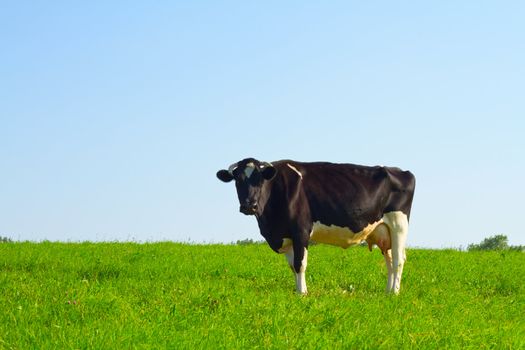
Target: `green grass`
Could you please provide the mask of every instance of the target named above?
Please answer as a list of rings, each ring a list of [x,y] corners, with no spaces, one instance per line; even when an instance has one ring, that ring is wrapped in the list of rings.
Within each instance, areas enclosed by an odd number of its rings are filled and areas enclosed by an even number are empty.
[[[125,243],[4,243],[0,245],[0,348],[11,349],[130,349],[258,348],[263,349],[406,348],[525,349],[525,254],[518,252],[461,252],[450,250],[409,250],[400,296],[385,296],[386,271],[380,252],[357,247],[346,250],[322,245],[310,247],[307,281],[310,294],[304,298],[294,294],[294,280],[284,258],[275,254],[266,245],[192,245],[168,243],[141,244]]]

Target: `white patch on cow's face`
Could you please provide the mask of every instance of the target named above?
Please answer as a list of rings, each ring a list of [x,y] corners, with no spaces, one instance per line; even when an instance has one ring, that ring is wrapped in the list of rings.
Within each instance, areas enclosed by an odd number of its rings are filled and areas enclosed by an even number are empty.
[[[287,166],[292,170],[298,174],[301,179],[303,179],[303,176],[301,172],[296,168],[288,163],[287,162]]]
[[[255,166],[253,162],[247,163],[244,171],[246,177],[249,179],[255,169]]]

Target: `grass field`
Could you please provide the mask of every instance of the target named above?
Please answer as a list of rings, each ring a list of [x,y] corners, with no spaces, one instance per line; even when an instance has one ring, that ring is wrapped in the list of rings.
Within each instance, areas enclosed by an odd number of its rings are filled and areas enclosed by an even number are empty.
[[[304,298],[294,294],[294,280],[284,258],[275,254],[266,245],[195,245],[168,243],[139,244],[129,243],[4,243],[0,245],[0,349],[153,349],[162,348],[183,349],[206,348],[272,349],[397,348],[525,349],[525,254],[518,252],[462,252],[451,250],[409,250],[400,296],[384,295],[386,272],[380,252],[357,247],[346,250],[327,246],[310,247],[307,281],[310,294]]]

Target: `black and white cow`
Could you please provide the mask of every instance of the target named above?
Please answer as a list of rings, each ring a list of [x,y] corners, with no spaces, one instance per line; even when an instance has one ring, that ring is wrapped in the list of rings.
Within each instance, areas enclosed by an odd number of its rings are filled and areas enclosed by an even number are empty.
[[[383,253],[388,272],[387,292],[399,293],[404,263],[406,259],[405,250],[410,212],[415,186],[415,177],[410,172],[391,167],[376,166],[372,167],[349,164],[336,164],[325,162],[306,163],[287,160],[282,160],[270,163],[247,158],[230,166],[228,170],[217,171],[217,177],[224,182],[235,181],[241,212],[256,217],[262,235],[273,250],[286,255],[289,264],[295,274],[297,293],[307,294],[305,271],[307,266],[308,242],[312,241],[334,245],[344,248],[367,241],[370,251],[373,245],[377,245]]]

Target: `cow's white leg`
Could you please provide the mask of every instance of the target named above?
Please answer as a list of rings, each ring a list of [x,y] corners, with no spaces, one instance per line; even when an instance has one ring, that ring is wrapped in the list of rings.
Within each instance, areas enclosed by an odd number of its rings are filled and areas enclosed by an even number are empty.
[[[393,271],[391,250],[387,250],[384,254],[385,263],[387,268],[388,274],[388,278],[386,288],[386,292],[388,293],[392,292],[393,288],[394,275]]]
[[[399,211],[392,212],[385,215],[385,221],[389,227],[391,234],[393,279],[393,284],[390,291],[396,294],[399,294],[400,287],[404,264],[406,260],[406,256],[405,249],[408,231],[408,220],[406,215]]]
[[[289,250],[285,252],[285,256],[290,267],[294,273],[295,277],[296,285],[296,289],[297,293],[302,294],[307,294],[307,290],[305,274],[306,269],[307,265],[307,260],[308,252],[306,248],[304,248],[304,254],[299,272],[296,272],[294,266],[294,253],[293,249],[289,249]]]

